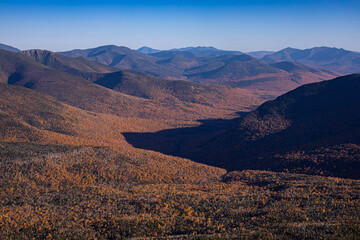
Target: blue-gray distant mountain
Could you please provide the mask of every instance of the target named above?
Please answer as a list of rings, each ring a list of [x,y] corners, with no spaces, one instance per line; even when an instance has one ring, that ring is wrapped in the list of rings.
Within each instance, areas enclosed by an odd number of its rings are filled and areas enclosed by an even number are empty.
[[[246,53],[247,54],[258,59],[261,59],[267,55],[269,55],[275,53],[274,51],[255,51]]]
[[[292,48],[287,48],[280,51],[263,57],[262,60],[270,62],[291,61],[295,61],[309,66],[338,72],[343,74],[360,73],[360,54],[350,51],[342,49],[326,47],[317,47],[303,50]]]
[[[158,77],[175,80],[187,80],[203,84],[219,84],[255,90],[260,90],[276,92],[280,94],[293,89],[303,84],[331,79],[341,74],[326,70],[325,71],[304,66],[299,63],[284,63],[272,65],[271,63],[257,59],[245,54],[235,51],[227,51],[221,50],[211,47],[193,47],[176,50],[170,50],[147,54],[124,47],[110,45],[91,49],[81,50],[76,50],[60,53],[71,57],[84,57],[90,60],[123,70],[133,70],[140,71]]]
[[[210,61],[211,61],[212,57],[204,57],[192,52],[186,51],[168,50],[170,51],[163,51],[155,53],[149,54],[152,56],[156,57],[160,59],[155,63],[168,67],[180,69],[184,71],[189,68],[190,68],[206,64]]]
[[[101,46],[96,48],[80,50],[79,49],[65,52],[60,52],[60,54],[71,57],[84,57],[93,61],[108,65],[109,66],[124,70],[136,70],[141,71],[154,76],[159,77],[171,79],[182,79],[182,72],[176,69],[170,68],[155,63],[160,59],[126,47],[111,45],[106,46]]]
[[[146,54],[150,54],[160,52],[163,50],[159,50],[144,46],[136,50],[138,51]]]
[[[10,46],[3,44],[0,43],[0,49],[6,50],[12,52],[20,52],[20,50],[11,46]]]
[[[197,47],[189,47],[174,49],[169,50],[172,51],[182,51],[191,52],[196,54],[199,56],[219,56],[227,54],[241,54],[241,52],[239,51],[231,51],[218,49],[210,46],[211,47],[207,47],[199,46]]]

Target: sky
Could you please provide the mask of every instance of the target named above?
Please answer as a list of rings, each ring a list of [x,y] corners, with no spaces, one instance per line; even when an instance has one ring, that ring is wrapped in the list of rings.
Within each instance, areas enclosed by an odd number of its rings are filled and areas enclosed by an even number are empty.
[[[360,0],[239,0],[235,1],[231,0],[172,0],[163,1],[139,0],[104,0],[100,1],[54,0],[23,1],[19,0],[0,0],[0,42],[23,50],[36,48],[54,51],[62,51],[74,49],[82,49],[111,44],[128,47],[136,49],[145,45],[157,49],[167,49],[192,46],[212,46],[227,50],[236,50],[246,52],[264,50],[276,51],[288,47],[304,49],[319,46],[337,47],[360,52]]]

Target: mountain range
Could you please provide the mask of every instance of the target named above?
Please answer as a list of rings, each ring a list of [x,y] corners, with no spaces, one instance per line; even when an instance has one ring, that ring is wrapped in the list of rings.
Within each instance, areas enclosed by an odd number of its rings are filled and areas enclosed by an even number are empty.
[[[235,55],[241,54],[241,52],[239,51],[235,51],[223,50],[212,47],[209,47],[200,46],[196,47],[193,47],[177,48],[169,50],[170,51],[179,51],[190,52],[195,54],[199,56],[206,57],[213,57],[230,54]]]
[[[307,49],[303,50],[291,48],[287,48],[269,55],[264,56],[262,60],[270,62],[274,62],[289,61],[297,62],[313,67],[334,71],[343,74],[360,73],[360,54],[355,52],[349,51],[343,49],[324,47],[314,47],[316,48]]]
[[[194,47],[175,49],[165,51],[155,50],[146,47],[136,51],[124,47],[110,46],[105,46],[86,50],[76,50],[59,53],[67,56],[76,57],[81,56],[97,62],[124,70],[137,70],[158,77],[169,79],[176,79],[187,80],[203,84],[218,84],[236,87],[248,88],[256,90],[266,90],[278,92],[277,95],[293,89],[305,83],[327,80],[339,75],[338,73],[331,71],[312,68],[299,67],[299,63],[292,63],[298,66],[297,71],[294,71],[294,66],[290,71],[272,64],[257,59],[237,51],[229,51],[221,50],[211,47]]]
[[[112,71],[112,68],[80,58],[75,59],[46,51],[39,52],[53,57],[47,59],[46,64],[55,68],[48,67],[40,63],[44,59],[38,56],[39,51],[31,51],[37,53],[28,58],[29,52],[14,53],[0,50],[0,82],[9,84],[22,86],[39,91],[52,96],[70,105],[87,110],[103,113],[108,113],[128,117],[156,118],[186,120],[190,118],[196,119],[210,117],[224,117],[231,114],[235,111],[240,111],[250,108],[264,100],[254,92],[226,87],[217,88],[179,80],[166,80],[152,77],[140,72],[128,72],[124,71],[112,73],[98,73],[104,71]],[[84,68],[83,64],[90,63],[88,68]],[[161,97],[167,101],[160,101]],[[154,89],[153,93],[148,89]],[[83,68],[87,72],[82,72]],[[127,95],[130,93],[135,95]]]
[[[349,157],[351,151],[356,157],[358,141],[357,122],[359,109],[357,95],[359,75],[351,75],[333,80],[305,85],[262,105],[254,111],[243,116],[235,126],[229,128],[235,121],[231,120],[222,127],[212,127],[207,130],[201,130],[200,135],[187,143],[179,143],[174,146],[184,152],[185,156],[200,162],[231,170],[248,169],[261,169],[316,174],[325,173],[325,175],[356,178],[360,177],[351,169],[357,169],[357,161]],[[151,76],[144,73],[131,70],[121,70],[80,57],[74,58],[43,50],[32,50],[15,53],[0,49],[1,79],[2,84],[22,86],[54,97],[56,101],[60,101],[80,109],[72,112],[87,110],[100,114],[104,113],[126,118],[130,117],[146,119],[179,121],[228,115],[239,110],[248,109],[262,101],[254,92],[218,85],[202,85],[188,81],[178,80],[167,80]],[[263,63],[263,73],[272,74],[272,69],[278,69],[274,74],[280,75],[281,71],[292,73],[301,71],[319,74],[319,70],[294,62],[285,62],[265,63],[244,54],[215,57],[231,64],[246,64],[244,69],[251,69],[252,62]],[[3,118],[5,125],[20,126],[20,130],[12,130],[33,136],[30,139],[46,139],[39,136],[39,131],[32,128],[40,125],[45,120],[24,116],[17,125],[12,124],[6,111]],[[41,131],[55,130],[56,134],[79,135],[73,132],[75,122],[86,122],[90,120],[80,119],[72,123],[72,120],[42,127]],[[334,157],[340,150],[351,167],[349,171],[340,160]],[[192,53],[178,51],[153,53],[158,55],[179,53],[192,56]],[[289,163],[289,158],[296,155],[301,150],[302,159]],[[48,116],[56,122],[64,118],[62,113]],[[321,151],[331,151],[326,160],[321,160]],[[141,146],[126,135],[124,139],[137,146]],[[35,109],[45,104],[34,103]],[[29,139],[21,134],[20,139]],[[5,92],[12,89],[3,87]],[[10,139],[6,132],[5,138]],[[306,171],[299,166],[305,166]],[[307,84],[302,81],[299,85]],[[176,155],[176,151],[170,150]]]
[[[60,54],[71,57],[84,57],[90,60],[123,70],[139,70],[146,73],[150,74],[154,76],[172,79],[181,79],[181,72],[176,69],[170,68],[157,64],[155,62],[161,59],[140,52],[135,50],[132,50],[126,47],[120,47],[112,45],[108,45],[90,49],[80,50],[75,50],[64,52],[60,52]]]
[[[338,77],[340,73],[313,67],[291,59],[284,61],[263,61],[244,53],[223,51],[209,47],[188,48],[165,51],[143,48],[137,51],[125,47],[105,46],[92,49],[57,53],[45,50],[11,51],[0,49],[0,181],[0,232],[3,239],[175,239],[309,239],[321,237],[325,239],[359,239],[360,149],[360,74],[354,74]]]
[[[308,67],[297,63],[287,62],[282,62],[278,64],[271,64],[254,58],[248,55],[243,54],[241,55],[224,55],[207,64],[189,69],[185,72],[188,79],[192,81],[201,83],[224,84],[238,87],[261,90],[270,90],[282,93],[293,89],[303,84],[330,79],[338,75],[337,73]]]

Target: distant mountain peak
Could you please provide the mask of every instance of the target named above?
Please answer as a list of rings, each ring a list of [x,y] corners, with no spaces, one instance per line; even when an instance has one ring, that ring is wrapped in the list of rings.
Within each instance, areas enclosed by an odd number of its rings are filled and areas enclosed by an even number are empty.
[[[138,49],[137,50],[137,51],[147,54],[157,53],[163,51],[161,50],[155,49],[145,46],[142,47]]]
[[[298,51],[301,49],[291,48],[293,47],[288,47],[282,50],[279,51],[281,52],[293,52]]]
[[[238,51],[231,51],[218,49],[212,46],[198,46],[197,47],[193,47],[177,48],[169,50],[171,51],[186,51],[194,53],[200,56],[218,56],[228,54],[235,54],[237,55],[242,53]]]
[[[60,54],[71,57],[84,57],[90,60],[123,70],[138,70],[154,76],[175,79],[181,79],[181,71],[171,68],[157,64],[155,63],[159,59],[144,53],[123,46],[107,45],[95,48],[80,50],[75,50],[64,52],[60,52]]]

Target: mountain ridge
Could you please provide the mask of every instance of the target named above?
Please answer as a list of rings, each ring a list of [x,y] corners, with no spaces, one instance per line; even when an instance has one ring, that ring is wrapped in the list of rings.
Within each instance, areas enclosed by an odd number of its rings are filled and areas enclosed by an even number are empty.
[[[115,67],[121,70],[140,70],[143,72],[159,77],[177,79],[181,79],[181,72],[175,69],[169,68],[156,64],[156,61],[161,59],[159,59],[144,53],[122,46],[108,45],[106,46],[102,46],[89,49],[79,50],[73,50],[65,52],[59,52],[60,54],[71,57],[84,57],[96,62],[108,65],[112,67]]]
[[[119,69],[106,65],[89,60],[83,57],[77,57],[73,58],[53,52],[47,50],[31,49],[32,50],[20,51],[21,54],[49,67],[56,69],[63,72],[66,72],[73,75],[82,77],[90,81],[95,81],[101,74],[114,72],[119,70]]]
[[[344,74],[359,73],[360,71],[360,54],[350,51],[342,49],[337,48],[323,47],[313,47],[315,48],[304,49],[304,50],[289,48],[284,49],[272,54],[264,56],[262,60],[270,62],[288,61],[292,61],[299,62],[306,65],[313,67],[330,70]]]
[[[161,50],[155,49],[145,46],[144,46],[139,48],[138,47],[137,51],[147,54],[155,53],[163,51]]]
[[[194,53],[199,55],[200,56],[218,56],[228,54],[241,54],[241,52],[239,51],[222,50],[211,46],[207,47],[203,46],[199,46],[195,47],[191,47],[177,48],[171,49],[168,51],[185,51]]]
[[[0,49],[1,49],[13,52],[19,52],[22,51],[14,47],[8,45],[2,44],[0,42]]]
[[[287,71],[273,63],[273,65],[245,54],[240,55],[225,55],[217,58],[217,60],[211,63],[201,66],[192,68],[186,71],[186,75],[189,80],[202,83],[227,84],[236,87],[263,90],[268,90],[277,91],[281,93],[294,89],[302,84],[325,80],[338,76],[338,74],[334,72],[321,70],[303,66],[301,71]]]
[[[220,84],[243,88],[265,91],[279,91],[278,95],[287,91],[294,89],[302,84],[330,79],[340,75],[336,72],[328,70],[304,68],[300,71],[290,73],[268,63],[237,51],[230,51],[220,50],[213,47],[191,47],[167,50],[146,54],[133,50],[127,48],[112,45],[84,50],[75,50],[63,53],[61,53],[72,57],[81,56],[86,57],[91,60],[96,61],[125,70],[135,70],[144,72],[153,76],[168,79],[179,80],[187,80],[203,84]],[[286,51],[291,53],[299,49],[287,48]],[[289,61],[293,61],[292,57],[288,57],[283,60]],[[264,57],[263,59],[274,54],[274,53]]]

